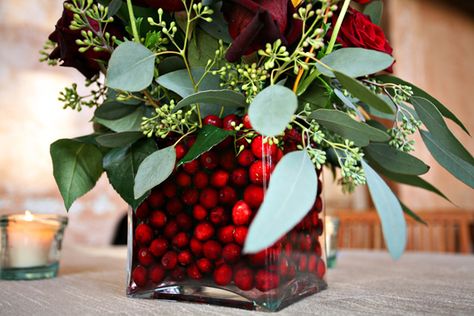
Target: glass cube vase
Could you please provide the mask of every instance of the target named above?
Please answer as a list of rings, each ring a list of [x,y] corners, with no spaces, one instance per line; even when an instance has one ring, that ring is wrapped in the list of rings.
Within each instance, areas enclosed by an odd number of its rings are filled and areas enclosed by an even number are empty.
[[[178,167],[166,181],[152,190],[151,194],[136,211],[129,210],[128,263],[128,279],[127,296],[134,298],[164,299],[221,305],[252,310],[277,311],[309,295],[319,292],[328,286],[325,279],[326,267],[323,230],[324,218],[321,194],[322,184],[319,180],[317,200],[309,213],[299,224],[272,246],[256,254],[245,255],[241,252],[247,231],[263,199],[273,169],[284,153],[294,150],[295,146],[285,146],[281,149],[267,144],[262,144],[261,149],[249,146],[237,155],[233,139],[229,139],[194,160]],[[184,141],[184,150],[192,146],[195,138],[191,137]]]

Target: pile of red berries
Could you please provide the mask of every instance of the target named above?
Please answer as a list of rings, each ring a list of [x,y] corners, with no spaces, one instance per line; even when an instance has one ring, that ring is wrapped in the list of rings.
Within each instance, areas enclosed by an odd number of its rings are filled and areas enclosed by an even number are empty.
[[[232,283],[243,291],[257,289],[264,292],[274,289],[300,275],[312,274],[321,279],[325,273],[325,265],[321,258],[322,252],[318,237],[322,234],[323,224],[319,216],[323,206],[319,194],[313,208],[300,224],[270,248],[253,255],[242,255],[242,249],[249,226],[264,198],[264,186],[268,183],[271,172],[284,153],[296,149],[297,136],[294,131],[289,133],[283,152],[277,145],[264,142],[262,136],[256,136],[251,142],[241,141],[238,145],[244,145],[244,150],[236,157],[233,139],[227,140],[195,160],[178,167],[168,180],[154,189],[150,196],[136,211],[134,221],[134,252],[132,278],[137,288],[153,288],[167,281],[176,282],[188,280],[212,279],[215,284],[223,287]],[[205,117],[204,123],[227,129],[232,129],[242,123],[246,129],[251,129],[247,116],[242,120],[234,115],[229,115],[222,120],[215,116]],[[177,158],[181,159],[196,140],[191,137],[176,146]]]

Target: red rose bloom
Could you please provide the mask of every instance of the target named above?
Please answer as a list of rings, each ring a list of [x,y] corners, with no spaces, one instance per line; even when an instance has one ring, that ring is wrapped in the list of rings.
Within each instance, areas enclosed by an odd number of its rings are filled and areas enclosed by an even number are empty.
[[[173,12],[178,11],[184,10],[184,5],[182,1],[180,0],[134,0],[133,3],[140,6],[145,7],[154,8],[156,9],[161,8],[165,11]]]
[[[291,45],[298,38],[301,33],[301,21],[293,19],[292,15],[295,11],[293,6],[291,0],[228,0],[223,2],[222,10],[229,25],[229,33],[234,40],[226,55],[227,60],[232,62],[237,60],[244,55],[249,54],[263,47],[267,43],[273,43],[276,39],[281,39],[285,45]]]
[[[373,0],[352,0],[360,4],[366,4],[372,1]]]

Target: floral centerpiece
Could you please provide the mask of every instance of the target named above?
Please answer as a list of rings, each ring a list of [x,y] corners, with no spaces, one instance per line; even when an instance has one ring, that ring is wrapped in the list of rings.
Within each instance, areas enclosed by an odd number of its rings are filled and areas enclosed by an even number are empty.
[[[398,258],[404,250],[406,239],[405,214],[423,221],[397,198],[383,179],[423,188],[445,197],[441,192],[420,177],[430,169],[424,162],[410,154],[415,145],[412,136],[418,132],[432,155],[450,173],[470,187],[474,187],[473,158],[446,126],[445,119],[452,120],[467,132],[461,121],[440,102],[419,88],[390,74],[395,63],[391,47],[380,26],[383,5],[381,0],[274,0],[132,0],[72,0],[64,2],[64,11],[42,52],[47,63],[76,68],[84,75],[90,95],[80,96],[75,83],[60,93],[65,107],[80,111],[84,107],[94,108],[92,135],[59,140],[51,145],[54,175],[67,208],[93,187],[104,171],[112,186],[130,206],[130,261],[128,295],[135,297],[151,297],[219,303],[238,307],[277,310],[299,298],[325,288],[325,259],[320,237],[323,231],[320,172],[324,165],[330,168],[344,191],[351,192],[357,186],[367,184],[380,218],[387,247],[393,257]]]

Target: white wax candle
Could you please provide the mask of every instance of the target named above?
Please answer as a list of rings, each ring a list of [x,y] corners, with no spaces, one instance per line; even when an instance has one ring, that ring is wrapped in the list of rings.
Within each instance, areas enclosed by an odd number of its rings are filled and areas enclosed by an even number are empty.
[[[19,215],[13,216],[7,227],[8,244],[9,264],[10,268],[19,268],[43,266],[48,264],[49,254],[53,239],[59,227],[59,223],[49,220],[43,220],[40,215],[33,215],[28,211],[23,215]]]

